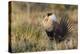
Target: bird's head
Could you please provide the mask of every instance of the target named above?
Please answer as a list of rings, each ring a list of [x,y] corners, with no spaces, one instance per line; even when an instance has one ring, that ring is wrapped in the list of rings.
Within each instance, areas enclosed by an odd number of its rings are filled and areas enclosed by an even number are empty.
[[[44,29],[51,30],[52,30],[54,26],[53,23],[54,22],[56,22],[57,21],[56,16],[56,15],[52,13],[48,13],[44,18],[42,23],[44,28]]]
[[[56,15],[52,13],[48,13],[47,15],[49,19],[55,22],[57,21],[56,16]]]

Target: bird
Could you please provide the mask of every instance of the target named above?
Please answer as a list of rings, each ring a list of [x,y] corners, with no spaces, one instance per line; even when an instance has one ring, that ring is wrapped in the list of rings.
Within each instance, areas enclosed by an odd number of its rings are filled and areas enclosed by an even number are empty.
[[[55,14],[51,13],[47,13],[47,14],[43,20],[42,25],[43,23],[43,27],[47,35],[51,41],[55,39],[56,42],[60,42],[63,41],[67,36],[68,38],[68,34],[72,32],[70,31],[72,27],[71,23],[69,19],[66,15],[62,17],[60,21],[59,22],[57,21],[58,19]]]

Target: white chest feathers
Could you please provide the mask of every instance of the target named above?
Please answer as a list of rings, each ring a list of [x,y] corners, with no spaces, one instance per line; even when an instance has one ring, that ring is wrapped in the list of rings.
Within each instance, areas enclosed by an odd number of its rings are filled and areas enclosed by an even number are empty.
[[[56,22],[57,20],[55,15],[53,14],[50,16],[49,17],[51,20]]]
[[[52,30],[54,26],[53,22],[56,22],[56,16],[54,14],[48,17],[48,16],[45,17],[42,23],[44,28],[45,29],[49,31],[51,31]]]

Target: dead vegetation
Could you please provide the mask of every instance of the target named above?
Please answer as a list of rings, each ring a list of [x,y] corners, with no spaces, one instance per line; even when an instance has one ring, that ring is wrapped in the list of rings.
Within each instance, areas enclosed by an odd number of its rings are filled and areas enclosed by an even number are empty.
[[[55,4],[39,3],[35,3],[19,2],[11,2],[12,11],[11,14],[11,44],[12,52],[28,52],[32,51],[30,52],[37,51],[45,51],[54,50],[58,50],[73,49],[77,49],[78,41],[77,43],[78,37],[78,31],[77,26],[78,22],[77,18],[78,19],[77,15],[78,11],[78,9],[77,5],[65,5],[61,4],[63,5]],[[51,42],[51,40],[50,42],[44,30],[41,25],[43,19],[46,14],[47,13],[49,12],[52,12],[56,14],[57,18],[59,19],[66,13],[67,13],[69,18],[71,19],[73,26],[73,30],[71,34],[69,36],[69,38],[68,38],[64,41],[60,43],[56,43],[55,40]]]

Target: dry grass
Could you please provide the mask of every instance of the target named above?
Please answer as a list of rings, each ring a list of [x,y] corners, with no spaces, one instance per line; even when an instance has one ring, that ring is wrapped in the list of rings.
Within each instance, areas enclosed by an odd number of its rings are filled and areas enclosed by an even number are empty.
[[[55,6],[54,4],[49,8],[47,6],[47,9],[42,11],[40,11],[36,5],[34,11],[33,8],[31,13],[30,11],[30,16],[27,11],[27,7],[24,5],[28,3],[26,3],[12,2],[12,6],[11,21],[11,44],[12,52],[23,52],[42,51],[54,50],[58,50],[71,49],[76,49],[77,47],[78,42],[77,44],[78,35],[77,32],[78,34],[77,29],[77,8],[72,9],[74,10],[70,9],[68,10],[67,8],[66,13],[67,11],[69,15],[68,15],[72,22],[73,26],[73,30],[72,32],[67,39],[60,43],[56,43],[54,39],[51,43],[51,40],[50,42],[44,30],[41,25],[42,21],[44,17],[43,17],[47,12],[51,12],[54,10],[55,10],[55,8],[56,4]],[[58,8],[57,6],[56,10],[57,11],[59,12],[56,12],[57,17],[60,18],[61,16],[61,12],[62,14],[65,13],[65,12],[61,10],[65,8],[64,4],[63,6],[61,5],[62,6]],[[38,10],[38,11],[36,10],[37,8]],[[52,8],[51,7],[54,7],[54,8]],[[50,8],[51,8],[51,11],[50,10]]]

